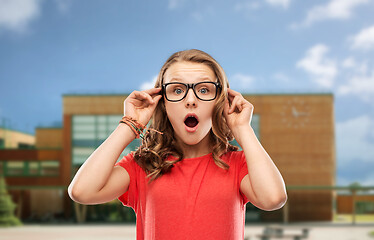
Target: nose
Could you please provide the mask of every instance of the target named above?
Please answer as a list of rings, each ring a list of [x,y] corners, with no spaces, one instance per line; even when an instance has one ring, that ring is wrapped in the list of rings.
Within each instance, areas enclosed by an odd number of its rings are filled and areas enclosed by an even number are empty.
[[[185,100],[185,106],[188,107],[196,107],[197,105],[197,99],[194,93],[192,88],[190,88],[189,90],[188,88],[187,94]]]

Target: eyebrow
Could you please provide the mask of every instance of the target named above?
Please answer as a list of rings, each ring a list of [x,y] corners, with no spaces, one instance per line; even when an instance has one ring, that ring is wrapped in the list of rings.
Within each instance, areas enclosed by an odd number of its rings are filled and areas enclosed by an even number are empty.
[[[179,81],[183,79],[178,77],[174,77],[169,81],[172,82],[178,82]]]
[[[173,78],[169,81],[172,82],[179,81],[183,79],[184,78],[178,77],[171,77]],[[207,76],[203,76],[205,77],[199,77],[198,80],[206,80],[215,81],[213,80],[209,77]]]

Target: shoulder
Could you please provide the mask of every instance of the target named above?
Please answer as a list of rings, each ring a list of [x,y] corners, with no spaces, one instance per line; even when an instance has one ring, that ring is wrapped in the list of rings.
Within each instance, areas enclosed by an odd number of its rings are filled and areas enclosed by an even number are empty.
[[[122,159],[115,164],[115,166],[120,166],[124,168],[129,174],[130,176],[142,174],[143,174],[144,176],[145,172],[141,167],[136,161],[134,157],[134,153],[132,152],[123,157]]]
[[[231,163],[240,163],[243,159],[245,160],[244,152],[242,151],[229,151],[227,152],[221,156],[221,159],[225,161],[230,164]]]
[[[135,167],[137,165],[134,159],[134,155],[133,152],[128,153],[127,155],[123,156],[123,158],[114,165],[118,165],[123,167],[128,166]]]

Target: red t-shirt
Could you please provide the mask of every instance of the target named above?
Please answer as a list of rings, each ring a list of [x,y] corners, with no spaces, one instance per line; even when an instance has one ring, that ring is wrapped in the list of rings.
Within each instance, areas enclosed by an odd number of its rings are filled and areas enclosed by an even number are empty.
[[[230,165],[229,170],[224,170],[216,165],[211,154],[195,158],[184,159],[174,165],[170,172],[165,174],[148,185],[148,180],[144,171],[134,160],[132,154],[127,155],[116,164],[125,168],[130,176],[129,190],[118,198],[124,205],[133,208],[136,214],[136,228],[137,240],[170,239],[176,240],[189,239],[204,240],[208,239],[223,240],[231,240],[244,239],[245,213],[245,204],[249,201],[240,191],[240,183],[244,176],[248,174],[247,165],[243,151],[225,153],[221,159]]]

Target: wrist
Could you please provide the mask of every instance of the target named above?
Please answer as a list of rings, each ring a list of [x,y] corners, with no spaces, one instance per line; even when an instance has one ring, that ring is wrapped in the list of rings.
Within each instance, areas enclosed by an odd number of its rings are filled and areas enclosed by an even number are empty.
[[[128,136],[132,136],[130,137],[134,140],[136,138],[136,134],[133,131],[129,125],[123,123],[119,123],[119,126],[118,124],[117,128],[121,133],[122,134]]]
[[[242,145],[244,140],[249,138],[249,135],[254,134],[254,131],[252,127],[248,124],[245,125],[240,125],[235,127],[232,131],[233,134],[235,139],[238,143],[241,147]]]

